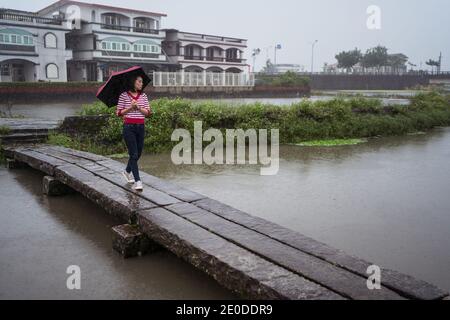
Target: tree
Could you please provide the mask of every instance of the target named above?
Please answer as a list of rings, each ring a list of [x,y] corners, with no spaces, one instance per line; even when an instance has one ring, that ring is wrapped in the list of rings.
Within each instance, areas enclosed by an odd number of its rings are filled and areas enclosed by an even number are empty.
[[[269,58],[266,62],[266,66],[263,67],[261,71],[262,73],[266,73],[271,74],[275,73],[276,69],[274,65]]]
[[[392,54],[388,55],[388,60],[387,64],[392,67],[393,72],[398,73],[399,69],[405,66],[408,61],[409,58],[405,55],[401,53],[397,54]]]
[[[440,62],[435,60],[430,59],[425,63],[428,65],[432,67],[432,72],[434,71],[434,67],[436,67],[437,71],[438,70],[440,66]]]
[[[386,66],[388,63],[388,49],[385,47],[378,45],[378,46],[367,50],[365,55],[363,56],[362,61],[363,66],[369,68],[376,67],[378,72],[379,72],[382,66]]]
[[[348,51],[343,51],[336,55],[335,57],[338,62],[338,68],[342,68],[346,69],[347,73],[361,60],[362,56],[361,51],[356,48],[354,50]]]

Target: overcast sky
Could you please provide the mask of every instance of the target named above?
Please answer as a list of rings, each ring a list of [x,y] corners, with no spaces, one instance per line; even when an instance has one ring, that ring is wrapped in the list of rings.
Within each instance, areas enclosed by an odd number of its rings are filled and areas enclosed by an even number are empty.
[[[441,51],[443,56],[442,70],[450,70],[450,0],[310,0],[278,0],[274,1],[256,0],[229,0],[225,1],[205,0],[94,0],[95,3],[159,12],[168,14],[162,21],[162,28],[175,28],[186,31],[243,38],[248,39],[248,48],[245,54],[249,64],[252,64],[251,54],[252,48],[262,48],[256,63],[257,70],[264,64],[267,57],[267,48],[281,43],[282,49],[277,52],[277,63],[294,63],[304,65],[308,71],[311,65],[311,42],[317,39],[315,54],[315,71],[319,70],[325,62],[335,63],[335,53],[357,47],[363,50],[380,44],[386,46],[390,53],[404,53],[409,57],[411,62],[419,65],[431,58],[437,59]],[[54,2],[49,0],[0,0],[0,7],[14,8],[22,10],[35,11]],[[368,30],[366,23],[368,16],[366,10],[371,5],[377,5],[381,10],[381,30]],[[273,61],[274,51],[272,47],[268,52]]]

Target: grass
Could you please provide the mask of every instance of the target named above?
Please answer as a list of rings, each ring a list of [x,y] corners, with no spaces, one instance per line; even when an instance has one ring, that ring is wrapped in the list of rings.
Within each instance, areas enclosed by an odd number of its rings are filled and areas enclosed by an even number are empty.
[[[3,126],[5,125],[1,126],[0,127],[0,135],[6,135],[10,133],[11,129],[7,126]]]
[[[367,139],[330,139],[326,140],[315,140],[303,142],[294,145],[302,146],[311,147],[327,147],[342,146],[355,145],[367,142]]]

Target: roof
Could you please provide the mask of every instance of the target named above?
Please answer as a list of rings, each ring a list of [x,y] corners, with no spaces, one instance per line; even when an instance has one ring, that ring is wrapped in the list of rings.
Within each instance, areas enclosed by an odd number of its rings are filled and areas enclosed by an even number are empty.
[[[248,39],[241,38],[231,37],[219,35],[214,35],[202,33],[190,32],[186,31],[182,31],[178,29],[172,28],[164,28],[160,30],[162,31],[171,32],[185,34],[200,35],[214,37],[218,37],[222,38],[238,40],[242,40],[246,41]]]
[[[126,8],[111,6],[93,3],[89,3],[77,1],[67,0],[60,0],[38,11],[38,13],[41,13],[48,10],[51,10],[60,6],[68,4],[71,5],[82,5],[106,9],[132,13],[136,13],[148,15],[161,16],[167,16],[166,14],[146,11]]]

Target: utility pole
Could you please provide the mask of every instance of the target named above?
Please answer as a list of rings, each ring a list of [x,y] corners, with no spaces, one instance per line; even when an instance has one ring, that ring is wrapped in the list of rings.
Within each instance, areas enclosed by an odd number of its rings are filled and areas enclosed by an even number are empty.
[[[312,44],[312,48],[311,63],[311,75],[314,71],[314,48],[316,44],[318,41],[319,40],[315,40]]]
[[[256,56],[260,54],[261,50],[262,49],[256,48],[258,49],[253,49],[252,58],[253,56],[253,73],[255,73],[255,72]]]
[[[277,44],[274,49],[274,64],[276,68],[277,60],[277,50],[280,50],[282,48],[281,45],[282,44]]]
[[[440,74],[441,70],[442,58],[442,52],[440,52],[440,53],[437,69],[437,74]]]

